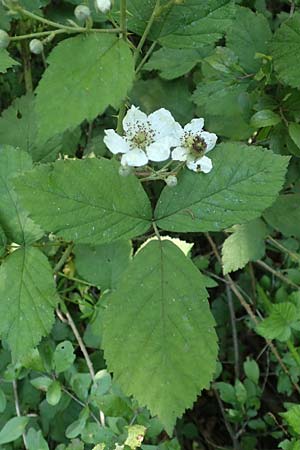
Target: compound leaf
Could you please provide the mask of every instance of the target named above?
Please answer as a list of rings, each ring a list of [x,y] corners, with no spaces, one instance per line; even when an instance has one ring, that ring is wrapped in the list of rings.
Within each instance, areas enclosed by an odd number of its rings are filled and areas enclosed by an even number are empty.
[[[147,196],[141,185],[135,176],[121,177],[118,172],[118,164],[111,160],[91,158],[93,159],[58,161],[52,165],[38,166],[15,181],[22,202],[28,209],[32,217],[48,231],[58,234],[68,240],[73,240],[79,243],[99,244],[123,238],[132,238],[144,233],[149,228],[151,219],[151,207]]]
[[[202,389],[207,388],[215,370],[217,351],[217,338],[214,329],[214,319],[209,309],[203,277],[190,260],[186,258],[179,248],[168,240],[150,242],[138,252],[122,279],[116,291],[110,296],[108,306],[103,318],[104,330],[103,342],[108,368],[114,372],[114,378],[127,394],[131,394],[143,405],[147,405],[152,413],[158,415],[168,433],[171,433],[177,417],[181,416],[186,408],[190,407]]]
[[[0,269],[0,331],[1,337],[7,341],[9,345],[15,360],[20,358],[37,345],[42,337],[48,335],[54,322],[54,314],[53,312],[58,300],[55,288],[51,267],[47,259],[38,249],[31,247],[25,247],[17,250],[7,257]]]
[[[213,169],[209,174],[197,173],[187,170],[180,175],[177,186],[173,188],[165,187],[158,202],[155,213],[158,226],[164,230],[180,232],[218,231],[236,224],[242,224],[260,216],[263,210],[273,203],[283,183],[287,165],[290,158],[276,155],[259,147],[253,148],[236,143],[226,143],[218,146],[210,153],[213,163]]]
[[[109,105],[117,108],[131,86],[133,79],[133,59],[128,45],[123,41],[109,34],[102,34],[92,33],[87,36],[78,36],[64,40],[54,48],[48,59],[49,64],[37,88],[36,112],[39,118],[39,136],[44,139],[78,125],[85,119],[90,120],[94,119],[97,115],[102,114]]]
[[[263,320],[257,327],[258,333],[268,339],[277,339],[281,341],[286,341],[290,338],[292,329],[300,330],[300,316],[299,312],[294,304],[290,302],[286,302],[273,305],[270,316]]]

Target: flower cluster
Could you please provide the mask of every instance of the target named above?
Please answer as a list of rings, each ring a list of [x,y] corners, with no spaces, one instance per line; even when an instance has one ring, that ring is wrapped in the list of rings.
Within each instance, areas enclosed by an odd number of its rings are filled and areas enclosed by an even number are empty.
[[[148,161],[159,162],[165,161],[170,158],[175,161],[185,162],[187,167],[196,172],[201,172],[208,173],[212,168],[212,160],[204,155],[215,147],[217,136],[213,133],[203,131],[204,119],[194,119],[183,128],[175,120],[169,111],[163,108],[156,111],[147,116],[135,106],[131,106],[123,120],[123,125],[124,135],[121,136],[112,129],[105,130],[104,142],[110,151],[114,154],[122,154],[121,161],[122,166],[140,167],[146,165]]]

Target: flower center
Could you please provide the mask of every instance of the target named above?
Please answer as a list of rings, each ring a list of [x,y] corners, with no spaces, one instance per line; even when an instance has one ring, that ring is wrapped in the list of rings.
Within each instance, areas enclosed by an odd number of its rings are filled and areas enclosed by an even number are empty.
[[[150,125],[146,127],[145,125],[141,124],[137,124],[136,128],[137,128],[136,132],[131,139],[130,139],[134,147],[144,150],[152,143],[154,142],[154,132],[151,128]]]
[[[194,135],[188,134],[184,136],[184,146],[188,149],[190,154],[192,155],[196,158],[198,158],[204,155],[206,151],[207,147],[207,145],[205,141],[201,136],[197,135],[196,136]]]

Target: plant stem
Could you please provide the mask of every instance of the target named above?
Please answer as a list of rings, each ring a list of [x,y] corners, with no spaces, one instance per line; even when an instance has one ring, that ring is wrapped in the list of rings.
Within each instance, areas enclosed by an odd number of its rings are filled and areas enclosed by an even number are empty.
[[[24,79],[26,91],[28,93],[32,93],[33,91],[33,85],[31,67],[31,57],[29,48],[27,43],[22,41],[21,41],[20,45],[21,55],[23,62]],[[20,30],[21,32],[25,31],[25,27],[26,25],[22,22],[20,22]]]
[[[290,338],[287,342],[287,346],[292,356],[299,367],[300,367],[300,356],[294,344]]]
[[[160,5],[160,0],[156,0],[156,3],[151,15],[147,23],[146,27],[137,47],[134,54],[134,60],[135,66],[142,48],[146,40],[152,26],[157,15]]]
[[[66,248],[57,264],[55,266],[53,270],[55,274],[56,273],[59,272],[66,262],[70,255],[73,249],[73,243],[69,244],[67,248]]]
[[[16,413],[18,417],[21,417],[21,414],[19,401],[17,385],[17,381],[13,379],[12,383],[14,396],[15,403],[15,407]],[[25,449],[27,450],[28,448],[27,440],[26,438],[26,434],[24,433],[22,433],[22,437]]]
[[[300,289],[300,287],[288,278],[281,274],[282,273],[275,270],[267,264],[264,262],[260,260],[256,260],[255,263],[271,273],[276,277],[283,281],[287,284],[294,287],[295,288]]]
[[[279,242],[269,235],[267,238],[268,242],[269,241],[280,250],[281,250],[288,254],[293,261],[298,262],[300,261],[300,255],[297,254],[291,251]]]
[[[120,22],[121,34],[124,41],[127,41],[127,0],[121,0],[120,5]]]
[[[236,326],[236,319],[233,301],[231,289],[230,289],[229,285],[226,285],[226,290],[228,305],[230,316],[232,332],[233,345],[234,353],[234,358],[235,362],[234,366],[235,370],[235,375],[236,379],[239,379],[240,372],[239,369],[239,353],[238,338]]]
[[[25,35],[14,36],[10,38],[10,42],[14,42],[23,40],[28,39],[42,37],[47,36],[51,34],[60,34],[65,33],[65,30],[61,29],[55,29],[57,30],[46,31],[34,33],[24,34]],[[74,32],[76,31],[78,30],[74,30]]]
[[[119,110],[117,122],[117,126],[116,129],[117,133],[121,135],[123,132],[123,124],[122,126],[123,119],[125,115],[126,111],[126,104],[127,103],[123,102],[122,103]]]
[[[140,71],[147,60],[153,51],[157,44],[157,41],[154,41],[149,48],[146,53],[142,60],[138,66],[135,71],[136,74]]]
[[[231,438],[233,446],[233,450],[239,450],[240,448],[238,440],[231,425],[228,421],[226,415],[226,413],[222,402],[217,389],[215,385],[213,383],[213,391],[217,400],[225,425],[229,435]]]

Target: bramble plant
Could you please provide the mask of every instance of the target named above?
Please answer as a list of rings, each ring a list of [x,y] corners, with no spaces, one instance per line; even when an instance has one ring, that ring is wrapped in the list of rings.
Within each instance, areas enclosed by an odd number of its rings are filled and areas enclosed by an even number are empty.
[[[300,60],[298,56],[300,17],[298,2],[211,0],[110,0],[53,2],[46,0],[2,0],[0,7],[0,82],[2,115],[0,119],[0,362],[0,447],[6,450],[24,448],[28,450],[131,450],[226,448],[249,450],[277,448],[299,450],[299,399],[300,355],[297,347],[300,336],[299,253]],[[201,394],[213,397],[218,426],[226,431],[218,439],[198,418],[183,416]],[[291,399],[273,413],[267,400],[270,386]],[[264,352],[268,358],[265,368],[258,365]],[[269,382],[271,363],[277,382]],[[206,408],[199,409],[205,419]]]

